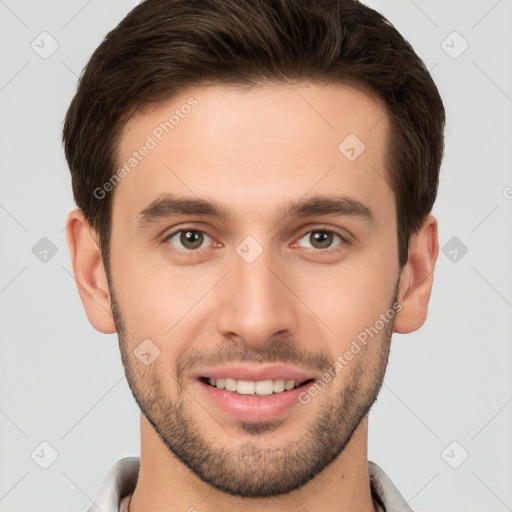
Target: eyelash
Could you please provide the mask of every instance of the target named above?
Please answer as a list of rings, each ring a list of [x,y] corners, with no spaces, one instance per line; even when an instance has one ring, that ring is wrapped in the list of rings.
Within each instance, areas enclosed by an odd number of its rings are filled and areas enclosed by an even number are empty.
[[[336,231],[326,227],[319,226],[302,233],[298,240],[302,239],[306,235],[315,232],[321,232],[335,235],[341,239],[341,243],[333,248],[320,249],[308,248],[309,252],[320,253],[329,253],[337,251],[350,244],[347,237]],[[165,236],[163,241],[166,242],[177,234],[187,231],[192,231],[205,234],[207,236],[214,239],[204,231],[191,226],[185,226]],[[199,252],[203,248],[195,249],[181,249],[173,246],[174,250],[183,254],[188,255]]]

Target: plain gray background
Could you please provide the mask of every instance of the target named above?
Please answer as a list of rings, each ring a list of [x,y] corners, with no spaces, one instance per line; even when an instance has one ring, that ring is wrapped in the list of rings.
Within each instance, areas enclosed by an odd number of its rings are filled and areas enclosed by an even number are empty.
[[[366,2],[384,14],[410,42],[432,72],[447,109],[446,154],[441,173],[440,190],[434,213],[439,219],[441,244],[428,322],[415,334],[394,337],[385,383],[370,416],[369,457],[385,470],[416,512],[484,512],[512,510],[512,235],[512,0],[451,1],[399,0]],[[100,335],[88,323],[73,279],[64,228],[67,213],[74,207],[69,174],[61,147],[61,124],[76,87],[77,76],[101,40],[137,2],[131,0],[65,0],[56,1],[0,0],[0,82],[1,134],[0,221],[1,225],[0,306],[2,333],[0,360],[0,512],[83,511],[90,505],[110,467],[121,457],[139,454],[139,412],[124,377],[115,335]]]

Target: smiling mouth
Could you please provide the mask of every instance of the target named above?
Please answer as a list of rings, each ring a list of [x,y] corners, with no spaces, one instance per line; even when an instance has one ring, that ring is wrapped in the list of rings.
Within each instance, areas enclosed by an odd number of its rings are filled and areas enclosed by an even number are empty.
[[[201,381],[215,388],[232,392],[241,395],[264,396],[285,393],[310,383],[313,379],[309,379],[301,381],[290,379],[267,379],[259,381],[255,381],[236,379],[227,377],[225,378],[199,377]]]

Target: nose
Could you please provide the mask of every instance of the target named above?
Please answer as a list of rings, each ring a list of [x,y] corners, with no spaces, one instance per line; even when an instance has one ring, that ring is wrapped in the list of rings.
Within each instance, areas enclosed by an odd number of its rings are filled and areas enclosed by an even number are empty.
[[[267,344],[270,338],[280,335],[293,336],[298,324],[298,313],[297,300],[289,287],[286,271],[274,261],[270,250],[264,250],[257,259],[250,263],[235,253],[233,259],[234,267],[222,282],[222,287],[217,297],[219,301],[217,309],[218,314],[217,319],[219,333],[225,338],[237,341],[243,340],[249,345],[255,348],[261,347]]]

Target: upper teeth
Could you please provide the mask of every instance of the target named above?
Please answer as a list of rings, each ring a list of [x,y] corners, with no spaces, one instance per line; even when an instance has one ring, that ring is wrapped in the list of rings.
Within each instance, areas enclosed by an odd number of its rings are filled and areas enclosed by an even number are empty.
[[[278,393],[295,388],[302,384],[302,381],[279,379],[274,380],[270,379],[259,381],[238,380],[231,378],[209,378],[208,382],[212,385],[220,389],[224,389],[242,394],[255,395],[269,395],[273,393]]]

